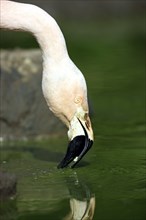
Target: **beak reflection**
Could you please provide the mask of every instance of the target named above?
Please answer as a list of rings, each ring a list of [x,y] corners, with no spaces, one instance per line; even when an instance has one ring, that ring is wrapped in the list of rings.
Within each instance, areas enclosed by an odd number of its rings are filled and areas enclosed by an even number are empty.
[[[81,135],[77,136],[69,143],[65,157],[63,159],[58,166],[58,168],[62,168],[66,167],[70,164],[71,169],[72,168],[75,167],[82,158],[88,151],[91,147],[93,143],[93,141],[88,138],[88,135],[86,130],[79,119],[78,119],[84,131],[85,135]]]
[[[70,202],[69,200],[70,206],[70,210],[67,215],[62,219],[66,220],[92,220],[94,216],[96,203],[95,199],[95,195],[90,187],[88,180],[87,182],[79,178],[76,172],[73,172],[70,176],[66,176],[65,178],[66,180],[67,186],[70,196]]]

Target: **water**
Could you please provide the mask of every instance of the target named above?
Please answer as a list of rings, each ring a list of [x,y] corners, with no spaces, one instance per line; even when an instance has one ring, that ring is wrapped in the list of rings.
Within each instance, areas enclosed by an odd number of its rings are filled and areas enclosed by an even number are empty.
[[[145,161],[146,157],[145,150],[145,106],[144,102],[145,98],[144,77],[145,68],[144,45],[144,39],[145,33],[142,25],[144,20],[140,22],[134,20],[118,21],[113,24],[109,24],[109,28],[103,23],[99,25],[96,32],[96,24],[90,25],[87,29],[79,26],[79,32],[76,38],[75,33],[70,26],[66,27],[70,38],[69,49],[74,61],[79,65],[87,78],[90,102],[92,119],[95,136],[95,141],[93,147],[86,156],[75,169],[70,169],[58,170],[56,167],[62,158],[66,150],[67,142],[66,137],[58,137],[36,142],[34,141],[13,143],[9,142],[1,145],[1,156],[0,160],[2,169],[16,174],[18,179],[17,191],[17,195],[15,199],[1,203],[1,219],[33,220],[44,219],[50,220],[75,219],[75,220],[84,219],[89,215],[91,217],[85,219],[104,220],[144,220],[146,217],[145,205],[146,207],[145,174]]]
[[[2,164],[1,166],[4,170],[8,170],[16,174],[18,179],[17,192],[17,198],[9,204],[5,210],[1,210],[3,213],[3,219],[53,219],[57,220],[62,219],[72,219],[68,217],[73,211],[73,216],[81,216],[84,214],[94,216],[93,219],[117,220],[115,219],[126,220],[144,220],[145,218],[145,175],[145,152],[143,147],[137,146],[143,141],[139,138],[134,136],[135,137],[113,137],[109,138],[99,137],[97,141],[95,142],[94,147],[82,162],[78,166],[76,169],[71,169],[57,170],[56,165],[62,157],[62,150],[67,140],[59,140],[62,149],[55,152],[52,149],[56,148],[56,139],[42,143],[29,143],[30,147],[28,147],[23,144],[23,146],[9,146],[5,147],[1,155]],[[51,151],[51,159],[49,156]],[[79,215],[79,211],[82,213]],[[74,218],[78,219],[82,218]]]

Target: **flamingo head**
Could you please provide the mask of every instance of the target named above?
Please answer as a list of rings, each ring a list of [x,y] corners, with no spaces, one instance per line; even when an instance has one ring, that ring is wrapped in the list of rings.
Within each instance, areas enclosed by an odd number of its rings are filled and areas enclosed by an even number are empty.
[[[83,107],[79,107],[71,120],[69,126],[68,135],[70,142],[69,142],[66,154],[62,161],[59,163],[58,168],[63,168],[68,166],[68,164],[71,168],[75,167],[82,158],[88,151],[91,147],[93,143],[93,133],[91,124],[90,119],[88,113],[81,108]]]
[[[82,158],[88,151],[91,147],[93,143],[93,133],[91,124],[89,116],[89,111],[87,97],[87,89],[85,80],[83,75],[80,71],[71,61],[67,59],[62,61],[60,65],[54,65],[54,62],[51,66],[50,75],[44,73],[42,85],[44,96],[50,109],[55,115],[57,117],[68,127],[68,134],[69,142],[65,156],[61,162],[59,163],[58,168],[63,168],[69,165],[73,168]]]

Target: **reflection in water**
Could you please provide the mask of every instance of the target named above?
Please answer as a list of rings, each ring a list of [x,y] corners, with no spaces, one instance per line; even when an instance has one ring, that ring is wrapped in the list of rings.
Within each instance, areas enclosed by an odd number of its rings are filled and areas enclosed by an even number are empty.
[[[55,177],[59,175],[59,184],[62,189],[62,191],[59,190],[59,194],[61,197],[61,203],[59,203],[59,210],[55,203],[52,210],[50,209],[51,205],[50,206],[52,200],[54,201],[55,196],[58,196],[58,191],[55,190],[58,188],[54,188],[54,183],[52,186],[48,184],[48,175],[44,182],[39,182],[39,177],[34,184],[26,184],[24,188],[20,191],[18,196],[16,200],[10,200],[6,199],[5,201],[1,201],[0,208],[0,219],[7,220],[15,219],[20,220],[23,215],[23,219],[28,219],[26,220],[33,219],[43,219],[45,215],[47,219],[53,219],[55,215],[56,220],[64,219],[62,220],[92,220],[94,215],[95,207],[95,196],[92,192],[87,182],[83,181],[78,177],[76,172],[71,172],[71,174],[69,170],[69,174],[64,172],[62,173],[55,173]],[[66,198],[64,192],[68,192],[69,198]],[[61,213],[65,213],[60,217],[58,216],[57,212]],[[21,180],[18,180],[19,190],[20,188]],[[51,191],[54,198],[51,197]],[[66,184],[63,183],[65,179]],[[66,206],[67,203],[70,206]],[[47,184],[47,189],[46,187]]]
[[[68,215],[63,219],[65,220],[92,220],[93,218],[95,207],[95,197],[90,190],[86,183],[84,183],[79,180],[76,172],[74,172],[74,175],[68,178],[66,178],[67,184],[70,194],[71,198],[70,199],[70,211]]]

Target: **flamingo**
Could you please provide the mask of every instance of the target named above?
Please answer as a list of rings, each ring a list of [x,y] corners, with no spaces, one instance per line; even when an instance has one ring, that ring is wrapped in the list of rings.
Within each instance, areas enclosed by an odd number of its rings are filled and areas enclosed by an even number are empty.
[[[0,1],[1,11],[0,27],[12,30],[21,30],[29,32],[33,34],[39,43],[42,53],[43,60],[42,91],[49,109],[68,127],[68,135],[69,141],[66,153],[62,161],[58,164],[58,168],[63,168],[69,166],[72,168],[77,164],[92,146],[94,137],[91,123],[89,115],[89,111],[87,95],[87,88],[85,79],[83,75],[70,58],[67,49],[65,40],[63,34],[54,18],[42,9],[40,7],[30,4],[21,3],[3,0]]]

